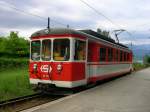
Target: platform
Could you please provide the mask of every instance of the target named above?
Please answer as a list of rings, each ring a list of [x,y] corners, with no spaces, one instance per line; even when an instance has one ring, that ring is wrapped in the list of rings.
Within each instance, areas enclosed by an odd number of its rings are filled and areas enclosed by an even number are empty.
[[[96,87],[71,96],[66,97],[53,102],[52,102],[23,111],[24,112],[150,112],[150,68],[147,68],[147,69],[139,71],[139,72],[132,73],[131,75],[127,75],[108,82],[101,84],[100,85]]]

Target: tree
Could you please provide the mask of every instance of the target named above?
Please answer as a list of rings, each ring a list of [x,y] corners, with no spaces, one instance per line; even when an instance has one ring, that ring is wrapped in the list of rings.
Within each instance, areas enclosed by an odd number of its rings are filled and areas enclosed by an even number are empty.
[[[99,28],[97,28],[97,33],[98,33],[107,37],[110,38],[109,31],[103,30],[102,30]]]
[[[150,55],[145,55],[143,61],[144,64],[148,66],[150,65]]]
[[[7,44],[8,39],[4,37],[0,37],[0,55],[4,55],[3,54],[5,51]]]
[[[29,41],[24,39],[24,38],[18,36],[18,32],[10,32],[10,35],[8,37],[4,38],[0,38],[0,48],[1,46],[0,52],[3,56],[12,57],[28,56],[29,54]]]
[[[8,38],[13,39],[18,39],[19,38],[18,33],[18,32],[11,31],[9,36],[8,37]]]

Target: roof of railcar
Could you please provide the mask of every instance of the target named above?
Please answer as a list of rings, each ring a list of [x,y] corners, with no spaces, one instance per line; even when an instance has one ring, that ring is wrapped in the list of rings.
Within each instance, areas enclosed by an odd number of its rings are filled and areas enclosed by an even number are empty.
[[[50,28],[52,29],[47,30],[49,29],[44,29],[36,32],[31,35],[31,39],[34,37],[40,36],[51,35],[58,35],[71,34],[69,35],[74,34],[78,34],[82,36],[91,37],[91,39],[94,35],[95,38],[101,39],[106,41],[120,46],[125,48],[129,48],[128,47],[122,44],[118,43],[117,43],[111,38],[109,38],[105,36],[91,30],[75,30],[68,28]]]
[[[51,35],[55,35],[68,34],[78,34],[83,35],[83,33],[79,31],[68,28],[50,28],[52,29],[47,30],[49,29],[44,29],[36,32],[31,35],[31,39],[33,37],[40,36]]]

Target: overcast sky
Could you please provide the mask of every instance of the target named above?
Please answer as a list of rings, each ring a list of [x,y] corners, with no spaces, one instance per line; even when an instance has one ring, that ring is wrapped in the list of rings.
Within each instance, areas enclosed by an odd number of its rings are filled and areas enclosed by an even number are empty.
[[[51,21],[51,27],[66,27],[68,23],[70,27],[76,29],[91,29],[95,30],[98,28],[111,31],[117,29],[125,29],[131,33],[131,35],[125,32],[120,35],[120,41],[123,43],[131,43],[131,41],[135,44],[150,44],[150,0],[83,0],[100,12],[113,21],[114,24],[113,24],[103,17],[94,12],[93,10],[88,7],[82,2],[79,0],[0,0],[0,35],[5,35],[9,33],[11,31],[18,31],[21,36],[29,37],[32,33],[36,31],[47,27],[47,20],[43,18],[48,18],[48,16],[53,20],[57,21],[64,24],[64,25],[59,24],[55,23],[57,22]],[[27,14],[26,13],[28,13],[38,15],[42,18],[37,17]],[[17,11],[13,8],[16,8],[23,11],[21,12]]]

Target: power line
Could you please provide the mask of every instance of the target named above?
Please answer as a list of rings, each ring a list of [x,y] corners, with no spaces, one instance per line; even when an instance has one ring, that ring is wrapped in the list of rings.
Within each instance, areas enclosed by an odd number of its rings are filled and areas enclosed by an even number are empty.
[[[81,2],[85,4],[85,5],[91,9],[96,13],[101,16],[102,16],[106,19],[111,23],[119,28],[123,29],[122,28],[121,26],[117,24],[109,18],[99,11],[93,7],[83,0],[80,0]],[[132,35],[129,31],[125,30],[130,37]]]
[[[109,22],[118,27],[118,26],[121,27],[115,23],[109,18],[107,17],[102,13],[90,5],[86,2],[82,0],[80,0],[81,2],[85,4],[85,5],[91,9],[99,15],[102,16],[109,21]]]
[[[21,9],[19,9],[16,7],[11,3],[6,2],[8,3],[6,4],[9,4],[9,8],[10,8],[17,11],[18,12],[29,15],[36,17],[43,20],[47,20],[47,18],[43,17],[33,13],[27,12]],[[63,26],[68,26],[65,24],[60,22],[53,19],[50,20],[54,22],[57,24],[59,24]],[[3,1],[3,2],[7,3],[4,1]]]

